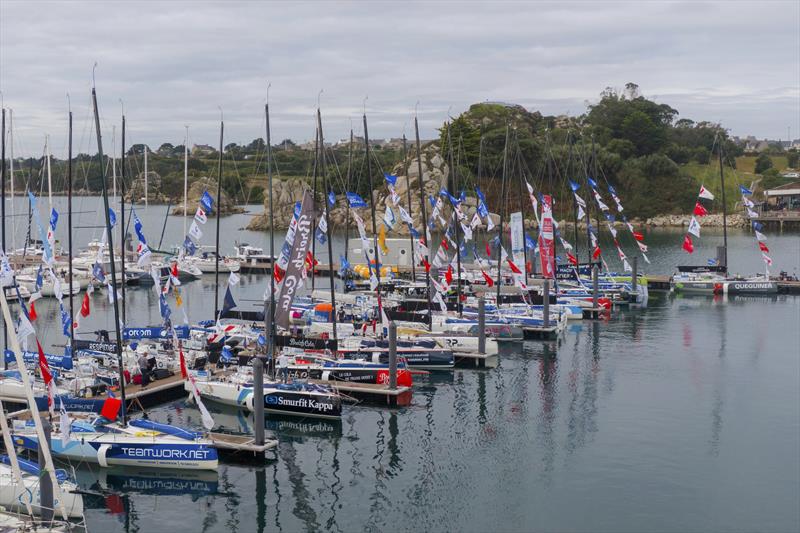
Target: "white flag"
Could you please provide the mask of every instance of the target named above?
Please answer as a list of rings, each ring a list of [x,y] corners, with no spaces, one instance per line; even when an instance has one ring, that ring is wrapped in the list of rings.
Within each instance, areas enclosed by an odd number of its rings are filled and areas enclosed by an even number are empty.
[[[475,229],[481,222],[481,220],[479,215],[477,211],[476,211],[470,223],[470,228]]]
[[[413,224],[413,220],[409,213],[401,206],[398,206],[399,211],[401,220],[409,224]]]
[[[772,261],[770,257],[763,252],[762,253],[762,257],[767,266],[771,266],[772,265]]]
[[[231,271],[229,275],[229,277],[228,281],[229,285],[233,286],[237,285],[240,281],[240,276],[236,273],[232,271]]]
[[[580,204],[578,207],[578,213],[577,217],[580,221],[581,220],[585,217],[586,214],[582,206]]]
[[[742,201],[745,206],[749,208],[753,208],[754,207],[754,203],[749,199],[746,196],[742,195]]]
[[[67,412],[64,407],[63,400],[62,398],[59,398],[60,402],[60,418],[59,423],[60,427],[61,437],[62,446],[65,447],[69,444],[71,431],[71,420]]]
[[[198,207],[198,208],[193,219],[202,224],[205,224],[207,221],[207,216],[206,212],[201,208],[203,207]]]
[[[749,217],[752,218],[758,218],[758,213],[749,208],[746,209],[746,210]]]
[[[698,196],[701,198],[709,199],[710,200],[714,200],[714,195],[703,186],[701,184],[701,188]]]
[[[766,236],[757,230],[754,230],[755,235],[758,241],[764,242],[767,240]]]
[[[198,242],[202,237],[202,232],[199,227],[195,221],[193,221],[189,229],[189,235]]]
[[[494,229],[495,225],[490,214],[487,218],[487,231],[490,231]]]
[[[650,261],[646,255],[647,254],[642,253],[642,256],[647,264],[650,264]]]
[[[632,270],[632,268],[628,262],[627,259],[623,259],[623,268],[625,272],[631,272]]]
[[[694,235],[699,238],[700,236],[700,228],[701,228],[699,223],[695,217],[692,217],[687,231],[693,235]]]
[[[27,317],[24,312],[21,312],[19,316],[19,322],[17,330],[17,334],[21,341],[27,341],[28,336],[35,333],[35,331],[32,325]]]

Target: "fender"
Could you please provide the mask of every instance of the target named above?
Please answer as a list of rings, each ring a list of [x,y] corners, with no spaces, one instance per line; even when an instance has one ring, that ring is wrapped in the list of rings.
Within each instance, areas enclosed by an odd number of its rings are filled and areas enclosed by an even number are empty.
[[[97,451],[97,457],[99,465],[103,467],[108,467],[106,456],[107,452],[111,447],[111,445],[106,443],[100,446]]]

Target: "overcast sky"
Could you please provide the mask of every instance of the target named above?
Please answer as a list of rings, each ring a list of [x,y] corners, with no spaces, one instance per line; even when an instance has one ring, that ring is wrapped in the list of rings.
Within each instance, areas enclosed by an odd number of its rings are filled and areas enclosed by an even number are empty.
[[[191,126],[190,143],[218,144],[219,108],[224,110],[226,142],[247,142],[264,134],[263,106],[268,82],[272,84],[270,95],[273,141],[288,137],[301,141],[314,137],[314,109],[320,89],[326,141],[346,137],[352,124],[359,135],[365,96],[371,138],[413,135],[413,112],[417,101],[423,138],[431,138],[449,112],[455,117],[472,103],[487,100],[509,101],[549,114],[581,114],[606,86],[623,87],[629,80],[639,84],[644,95],[679,109],[681,117],[722,122],[733,134],[786,139],[788,126],[794,138],[800,137],[800,1],[539,3],[395,2],[362,3],[172,2],[39,2],[0,0],[0,83],[5,107],[14,109],[17,152],[40,153],[45,133],[51,134],[54,154],[63,153],[66,130],[67,93],[71,94],[78,150],[95,152],[87,137],[92,65],[98,61],[96,79],[106,144],[121,112],[120,99],[124,100],[129,142],[182,144],[185,123]]]

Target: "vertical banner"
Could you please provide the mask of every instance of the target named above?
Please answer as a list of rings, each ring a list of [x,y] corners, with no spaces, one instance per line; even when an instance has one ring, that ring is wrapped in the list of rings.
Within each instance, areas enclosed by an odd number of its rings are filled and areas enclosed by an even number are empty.
[[[515,212],[510,214],[510,221],[509,225],[511,236],[511,243],[512,257],[514,262],[521,270],[524,269],[525,259],[524,245],[525,247],[524,235],[523,218],[521,212]]]
[[[288,329],[291,306],[297,291],[301,287],[307,254],[312,235],[315,209],[314,200],[309,190],[304,193],[299,215],[297,219],[296,231],[289,255],[289,260],[278,298],[275,317],[275,324],[284,329]]]
[[[554,278],[554,233],[552,209],[552,197],[549,195],[543,195],[541,225],[540,230],[539,243],[541,263],[543,276],[550,279]]]

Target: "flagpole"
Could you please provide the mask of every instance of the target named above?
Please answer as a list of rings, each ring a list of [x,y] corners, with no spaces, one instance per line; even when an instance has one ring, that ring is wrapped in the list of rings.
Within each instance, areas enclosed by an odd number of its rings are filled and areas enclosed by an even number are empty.
[[[497,274],[496,305],[498,310],[500,306],[500,291],[502,279],[501,275],[502,263],[502,245],[505,213],[506,209],[506,203],[505,199],[506,193],[507,171],[507,158],[509,135],[509,126],[507,122],[506,129],[505,142],[503,156],[503,167],[501,193],[501,214],[499,222],[498,244],[497,251]]]
[[[461,221],[456,211],[455,206],[453,206],[453,222],[456,234],[456,245],[457,273],[458,277],[456,287],[457,310],[459,314],[459,317],[463,317],[463,309],[461,299],[461,240],[460,236],[461,232]],[[455,194],[459,194],[457,188],[457,174],[454,161],[452,137],[450,127],[450,123],[448,120],[447,127],[447,131],[451,172],[451,185]]]
[[[722,154],[722,137],[718,133],[718,155],[720,175],[720,179],[722,191],[723,217],[723,258],[726,276],[728,273],[728,250],[727,227],[727,211],[726,196]]]
[[[218,299],[219,287],[219,251],[220,229],[220,213],[222,205],[221,191],[222,169],[223,144],[224,126],[224,121],[220,120],[220,139],[219,146],[218,169],[217,200],[216,218],[215,269],[215,310],[214,315],[216,320],[219,321],[219,303]]]
[[[408,166],[407,143],[405,132],[403,135],[403,151],[404,171],[406,179],[407,199],[409,217],[412,210],[411,203],[410,181],[408,175]],[[414,237],[411,231],[412,224],[409,224],[409,234],[412,272],[412,281],[416,283],[416,265],[414,247]]]
[[[518,183],[519,195],[521,203],[520,211],[522,216],[522,228],[523,236],[522,234],[523,248],[523,271],[525,284],[527,287],[528,281],[528,260],[527,243],[525,225],[525,219],[524,215],[526,202],[525,199],[525,195],[523,189],[523,181],[525,181],[524,174],[522,171],[521,165],[519,165],[519,172],[520,174]],[[521,157],[521,153],[515,129],[515,142],[517,149],[517,155],[516,159],[518,162]]]
[[[3,254],[7,253],[6,240],[6,210],[5,206],[6,202],[6,136],[5,119],[6,117],[5,108],[2,108],[2,116],[0,128],[0,156],[1,160],[0,167],[1,194],[2,198],[0,206],[0,215],[2,227],[2,244]],[[8,333],[7,328],[4,328],[4,352],[8,346]],[[2,369],[6,369],[5,356],[2,359]]]
[[[352,163],[353,141],[353,131],[351,127],[350,134],[350,140],[348,154],[347,190],[353,190],[351,181],[352,179]],[[348,206],[345,210],[346,221],[345,228],[345,259],[349,264],[349,241],[350,219],[350,210]],[[345,279],[345,291],[347,287],[346,281],[347,279],[347,272],[344,273]]]
[[[325,187],[325,197],[323,201],[326,226],[327,245],[329,260],[329,268],[328,268],[332,309],[333,339],[338,344],[335,285],[333,266],[332,235],[332,229],[330,225],[330,207],[328,199],[332,191],[330,180],[326,178],[326,163],[324,145],[324,141],[320,110],[318,106],[317,111],[317,124],[320,152],[320,168],[321,180]]]
[[[73,224],[72,217],[73,171],[72,160],[73,138],[73,116],[70,109],[68,116],[68,164],[67,175],[68,197],[68,264],[69,286],[69,302],[70,316],[73,321],[70,325],[70,355],[74,357],[74,332],[75,328],[74,321],[75,315],[74,310],[73,281],[73,243],[72,232]]]
[[[268,95],[265,107],[266,129],[267,155],[267,168],[269,195],[268,200],[269,205],[270,243],[270,255],[271,259],[270,276],[269,324],[268,341],[268,358],[269,364],[273,366],[271,373],[274,375],[274,350],[275,328],[275,281],[274,274],[275,266],[274,229],[273,192],[273,180],[271,164],[271,137]]]
[[[114,258],[113,237],[111,225],[109,208],[108,191],[102,146],[102,141],[97,100],[95,87],[92,86],[92,99],[95,118],[95,125],[101,176],[102,189],[109,254],[110,255],[111,285],[108,289],[112,295],[114,313],[116,340],[116,353],[118,362],[119,380],[121,395],[121,410],[123,427],[127,424],[126,401],[123,358],[122,357],[122,336],[120,328],[120,312],[119,299],[116,294],[117,286],[116,266]]]
[[[126,122],[124,111],[122,115],[121,132],[121,156],[120,179],[120,212],[121,216],[120,231],[121,253],[122,260],[121,263],[121,269],[122,279],[126,280],[126,243],[125,204],[126,185],[125,182],[125,144]],[[122,295],[122,302],[121,311],[123,324],[127,323],[126,318],[126,290],[124,281],[121,287]]]
[[[379,311],[382,309],[381,296],[380,292],[381,288],[380,253],[378,248],[377,235],[373,187],[373,183],[371,171],[371,166],[368,131],[366,114],[364,112],[363,117],[365,144],[365,155],[367,163],[367,173],[369,190],[372,225],[373,241],[373,246],[375,262],[375,268],[377,281],[376,292]]]
[[[319,152],[320,148],[319,135],[320,137],[319,127],[315,127],[315,146],[313,174],[313,198],[316,206],[317,197],[318,165],[319,167],[320,156]],[[316,269],[314,263],[316,260],[316,237],[312,235],[312,240],[311,244],[312,248],[311,277],[311,282],[312,294],[315,288]],[[332,258],[329,258],[330,265],[332,265]]]
[[[425,245],[428,252],[424,258],[426,262],[425,273],[426,271],[426,290],[428,305],[429,330],[432,329],[432,306],[430,284],[429,249],[430,243],[428,237],[428,225],[426,205],[427,200],[425,194],[422,164],[422,154],[420,146],[420,140],[418,122],[416,114],[414,118],[415,135],[415,139],[417,155],[418,179],[420,196],[420,204],[422,215],[422,227],[423,231],[422,236],[425,241]]]
[[[579,256],[578,229],[578,205],[575,199],[576,191],[572,191],[571,187],[568,181],[568,186],[571,192],[574,205],[573,213],[574,217],[574,228],[575,256],[579,266],[580,265]],[[570,180],[572,176],[572,164],[573,144],[571,141],[571,130],[568,130],[567,139],[569,146],[567,169],[568,180]]]

